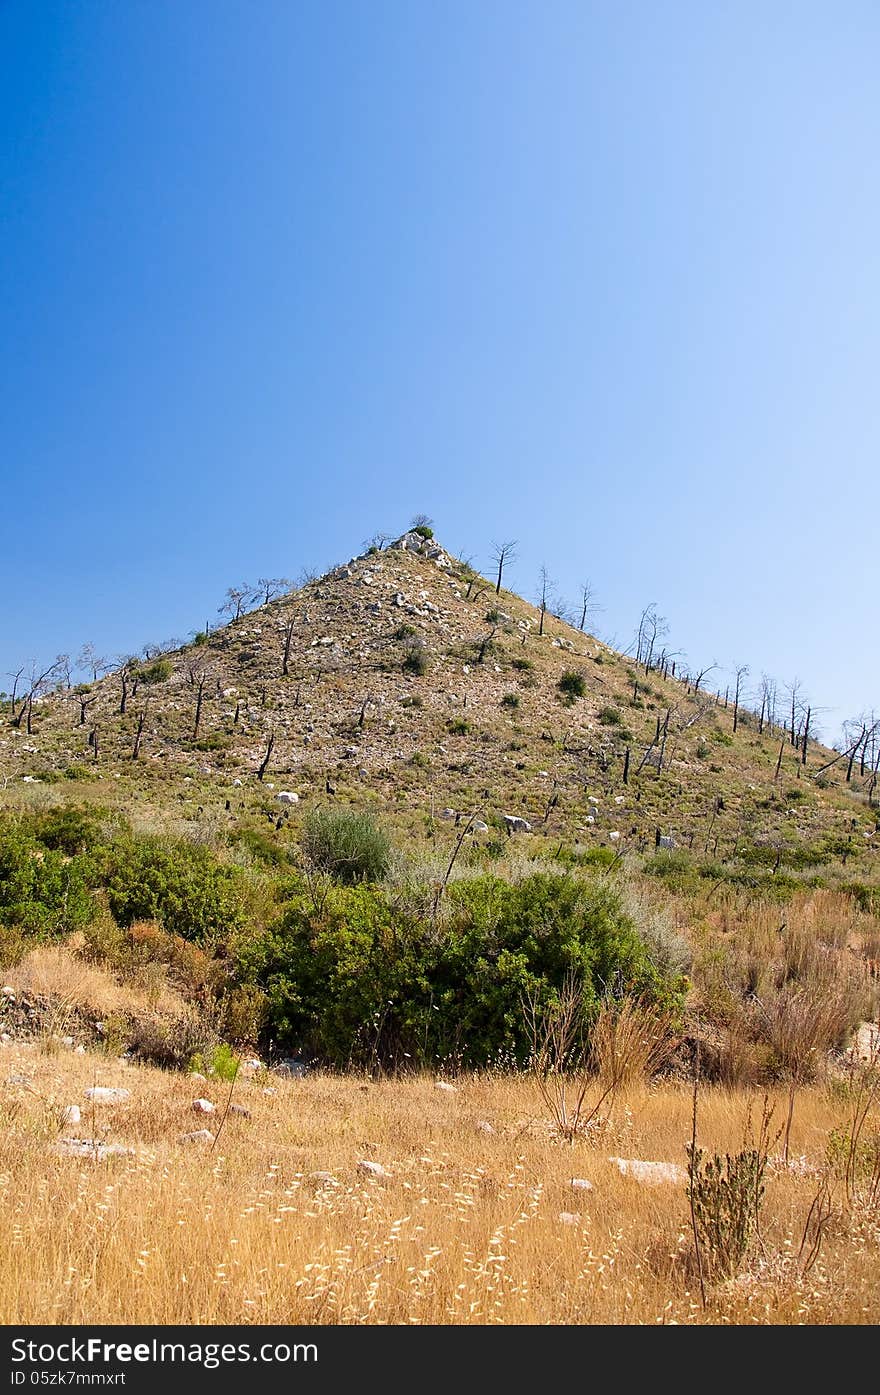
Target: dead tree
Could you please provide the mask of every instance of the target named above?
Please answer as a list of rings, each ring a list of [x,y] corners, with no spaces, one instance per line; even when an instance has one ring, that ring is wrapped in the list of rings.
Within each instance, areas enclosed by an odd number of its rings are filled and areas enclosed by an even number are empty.
[[[291,588],[291,581],[287,578],[258,578],[256,591],[257,595],[262,597],[261,605],[266,605]]]
[[[791,683],[785,685],[790,698],[790,721],[789,740],[791,745],[796,747],[798,743],[797,728],[797,716],[800,709],[799,695],[801,688],[801,680],[796,677]]]
[[[744,679],[748,676],[750,670],[747,665],[741,665],[735,671],[735,684],[733,718],[733,732],[737,732],[739,720],[740,701],[742,693],[742,687]]]
[[[94,644],[90,641],[84,644],[76,661],[79,667],[91,673],[92,682],[97,682],[99,677],[108,671],[110,665],[106,659],[98,655]]]
[[[77,693],[76,696],[79,703],[80,709],[78,725],[85,726],[88,708],[98,700],[100,694]]]
[[[282,668],[282,676],[285,677],[289,676],[289,671],[290,655],[295,624],[295,617],[291,617],[285,627],[285,639]]]
[[[696,696],[699,692],[700,686],[704,678],[719,666],[714,662],[700,671],[697,675],[693,683],[693,695]]]
[[[32,718],[34,701],[43,695],[51,687],[52,681],[59,671],[60,666],[63,661],[63,656],[59,656],[43,671],[37,674],[36,667],[32,665],[28,690],[23,697],[21,706],[17,714],[13,714],[12,725],[19,730],[26,717],[26,730],[28,735],[33,735]]]
[[[812,710],[808,704],[806,711],[802,734],[801,757],[801,763],[804,767],[807,762],[807,756],[808,742]]]
[[[477,651],[475,662],[481,664],[484,662],[486,654],[490,647],[497,631],[497,626],[493,625],[489,632],[479,641]]]
[[[234,622],[240,619],[244,608],[253,597],[253,589],[247,584],[227,588],[226,599],[218,609],[218,614],[228,614]]]
[[[539,635],[543,635],[545,616],[550,605],[554,583],[551,579],[545,565],[541,565],[539,576],[539,581],[537,593],[537,600],[540,612]]]
[[[495,590],[496,595],[500,594],[503,571],[506,564],[516,559],[517,540],[509,540],[501,543],[493,542],[492,560],[497,564],[497,574]]]
[[[147,711],[147,705],[145,705],[138,715],[138,719],[134,743],[132,753],[132,760],[136,761],[139,756],[143,731],[146,719]]]
[[[594,601],[594,591],[591,581],[588,579],[581,584],[579,591],[579,596],[581,607],[581,611],[580,622],[578,627],[582,632],[586,632],[586,626],[587,620],[592,611],[596,609]]]
[[[11,672],[7,675],[13,677],[13,685],[10,697],[10,708],[13,718],[15,715],[16,708],[17,690],[18,684],[24,672],[24,666],[14,673]]]
[[[274,747],[275,741],[275,732],[273,731],[270,735],[264,757],[257,771],[257,779],[262,782],[270,761]]]

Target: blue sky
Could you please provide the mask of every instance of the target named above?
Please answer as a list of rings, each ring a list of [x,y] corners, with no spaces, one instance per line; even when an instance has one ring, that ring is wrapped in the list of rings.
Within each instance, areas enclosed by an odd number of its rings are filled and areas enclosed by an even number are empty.
[[[344,561],[374,530],[402,531],[415,511],[431,514],[442,542],[488,569],[492,539],[520,539],[510,584],[531,596],[543,562],[568,596],[589,576],[602,608],[596,628],[625,648],[644,605],[655,600],[689,659],[801,678],[830,736],[841,718],[880,701],[876,532],[880,348],[879,11],[873,3],[588,3],[445,0],[445,4],[195,0],[1,0],[0,18],[0,460],[2,470],[0,680],[21,662],[94,643],[108,655],[187,633],[214,616],[230,583]]]

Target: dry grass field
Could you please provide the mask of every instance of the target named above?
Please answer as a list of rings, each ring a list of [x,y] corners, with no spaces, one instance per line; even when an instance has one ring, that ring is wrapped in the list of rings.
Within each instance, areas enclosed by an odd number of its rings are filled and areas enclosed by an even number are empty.
[[[875,1323],[880,1317],[880,1216],[847,1196],[842,1177],[831,1174],[832,1199],[819,1255],[804,1273],[812,1239],[801,1245],[833,1129],[845,1127],[852,1107],[844,1082],[806,1088],[796,1098],[788,1169],[770,1163],[760,1235],[735,1277],[708,1285],[704,1308],[694,1262],[689,1205],[683,1181],[648,1187],[621,1174],[612,1156],[686,1164],[692,1101],[687,1082],[639,1087],[617,1102],[610,1123],[569,1145],[558,1139],[530,1076],[464,1076],[445,1089],[431,1076],[383,1081],[317,1074],[298,1079],[240,1072],[233,1086],[127,1064],[109,1056],[15,1041],[0,1047],[0,1323],[314,1323],[446,1324]],[[749,1095],[707,1085],[699,1099],[699,1142],[705,1148],[735,1151],[742,1146]],[[58,1139],[69,1134],[125,1145],[132,1152],[105,1157],[60,1155]],[[116,1104],[91,1104],[85,1092],[95,1085],[125,1087],[131,1097]],[[217,1142],[180,1142],[180,1135],[208,1124]],[[197,1116],[191,1103],[200,1094],[218,1106],[214,1115]],[[63,1109],[74,1103],[82,1110],[80,1125],[64,1124]],[[775,1096],[774,1129],[785,1121],[786,1095]],[[388,1176],[375,1178],[358,1165],[379,1162]],[[231,1089],[232,1102],[250,1113],[230,1112],[218,1130]],[[573,1188],[573,1177],[592,1181],[593,1190]]]

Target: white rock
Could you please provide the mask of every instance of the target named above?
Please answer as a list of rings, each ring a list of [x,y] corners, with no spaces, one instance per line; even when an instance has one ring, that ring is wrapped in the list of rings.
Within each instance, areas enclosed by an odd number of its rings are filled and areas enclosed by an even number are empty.
[[[130,1156],[134,1155],[134,1149],[120,1144],[108,1144],[92,1139],[85,1139],[61,1137],[55,1146],[54,1151],[62,1155],[96,1159],[102,1161],[109,1157],[116,1156]]]
[[[239,777],[233,780],[233,787],[237,788],[242,786],[242,781]]]
[[[625,796],[619,795],[614,797],[614,803],[619,806],[625,804]]]
[[[559,1221],[564,1224],[574,1226],[581,1224],[581,1213],[559,1212]]]
[[[293,805],[299,803],[299,796],[297,793],[288,791],[280,791],[275,797],[278,802],[289,805]]]
[[[442,1080],[435,1083],[435,1088],[443,1092],[452,1093],[456,1092],[456,1087],[450,1083]]]
[[[683,1184],[686,1179],[686,1173],[683,1167],[675,1163],[647,1161],[610,1157],[609,1161],[615,1164],[623,1176],[628,1177],[644,1185]]]
[[[598,798],[592,796],[588,796],[588,803],[598,807],[599,802]]]
[[[178,1141],[182,1143],[214,1143],[214,1136],[210,1130],[203,1129],[185,1133],[179,1136]]]
[[[322,1186],[334,1186],[338,1185],[337,1179],[334,1174],[328,1171],[317,1170],[309,1174],[310,1180],[317,1183]]]
[[[193,1082],[207,1082],[207,1076],[202,1073],[197,1071],[194,1071],[189,1074],[189,1080]]]
[[[481,1133],[488,1135],[494,1134],[496,1132],[494,1127],[489,1121],[481,1120],[476,1123],[476,1130]]]
[[[72,1104],[65,1107],[61,1114],[62,1122],[67,1125],[75,1125],[81,1123],[81,1112],[80,1107],[76,1104]]]
[[[610,841],[614,842],[619,840],[621,835],[618,831],[611,831],[608,836]]]
[[[593,1191],[593,1184],[590,1180],[583,1178],[575,1178],[573,1177],[570,1182],[571,1188],[578,1191]]]
[[[382,1164],[368,1159],[362,1159],[357,1162],[357,1168],[369,1176],[379,1179],[388,1179],[391,1174],[386,1170]]]
[[[120,1087],[106,1087],[97,1086],[86,1089],[85,1097],[95,1103],[121,1103],[130,1098],[130,1090]]]
[[[191,1108],[193,1112],[204,1114],[210,1114],[215,1112],[215,1105],[209,1100],[200,1097],[195,1099],[192,1103]]]

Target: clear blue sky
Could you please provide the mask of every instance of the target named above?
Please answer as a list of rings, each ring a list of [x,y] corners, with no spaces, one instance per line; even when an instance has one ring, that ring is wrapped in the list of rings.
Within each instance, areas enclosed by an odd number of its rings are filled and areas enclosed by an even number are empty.
[[[625,648],[646,602],[656,601],[693,664],[744,662],[786,679],[799,674],[829,736],[840,718],[880,701],[877,534],[880,331],[880,11],[875,3],[644,3],[489,0],[295,3],[291,0],[1,0],[0,5],[0,458],[2,465],[0,672],[91,640],[110,655],[187,632],[214,616],[228,584],[347,559],[374,530],[402,531],[415,511],[431,514],[442,542],[488,568],[491,539],[520,539],[511,585],[531,596],[542,561],[569,595],[589,575],[603,609],[597,628]]]

